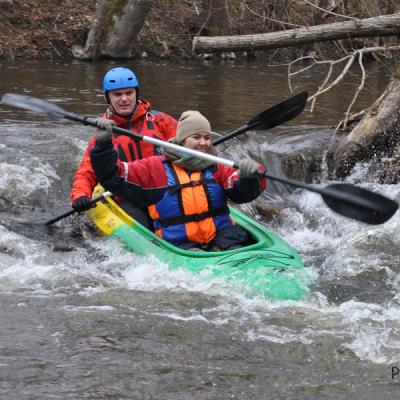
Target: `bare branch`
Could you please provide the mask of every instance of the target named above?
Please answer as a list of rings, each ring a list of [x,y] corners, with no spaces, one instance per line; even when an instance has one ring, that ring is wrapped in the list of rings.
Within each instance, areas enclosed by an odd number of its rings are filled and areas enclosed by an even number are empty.
[[[283,22],[285,21],[278,20],[268,17],[259,14],[253,10],[247,5],[245,1],[242,2],[242,3],[247,10],[254,15],[255,15],[263,19],[264,20],[268,20],[277,23],[281,25],[285,25],[298,28],[303,27],[302,25],[293,24],[288,22]]]
[[[325,79],[318,89],[319,92],[322,91],[328,82],[330,78],[333,71],[333,66],[332,62],[329,66],[329,70],[327,74]],[[309,111],[313,112],[315,107],[317,96],[315,96],[312,101],[311,106],[311,110]]]
[[[291,93],[293,90],[291,84],[291,77],[294,75],[299,74],[313,67],[314,65],[315,64],[310,64],[310,65],[300,70],[293,73],[289,72],[291,71],[291,68],[296,62],[301,61],[307,59],[312,59],[315,63],[317,60],[312,56],[307,56],[296,59],[292,63],[291,61],[288,65],[288,85]]]
[[[360,85],[359,85],[347,110],[345,116],[344,124],[343,124],[345,129],[347,127],[347,123],[350,112],[359,94],[363,88],[364,87],[366,75],[365,70],[363,63],[363,54],[361,50],[359,53],[359,62],[360,68],[362,72],[362,76]]]
[[[333,87],[337,85],[344,77],[347,73],[354,61],[357,52],[355,52],[345,58],[349,58],[347,63],[340,74],[338,76],[333,82],[323,89],[318,91],[318,92],[308,98],[309,101],[314,99],[316,97],[328,91]],[[333,65],[337,62],[332,62]]]
[[[324,80],[315,93],[308,97],[308,101],[311,101],[310,112],[314,110],[317,98],[324,93],[330,90],[340,82],[342,81],[347,74],[357,56],[361,72],[361,81],[355,92],[353,97],[346,111],[344,120],[336,127],[335,132],[336,132],[341,128],[346,128],[347,125],[350,119],[350,113],[360,93],[363,89],[365,85],[366,75],[365,69],[363,63],[363,56],[366,54],[374,54],[382,52],[395,51],[400,51],[400,45],[387,45],[385,46],[378,46],[365,48],[356,50],[337,60],[325,60],[321,61],[312,56],[301,57],[288,64],[288,85],[292,93],[292,84],[291,80],[293,76],[300,74],[316,65],[320,65],[329,64],[329,69]],[[333,81],[329,83],[335,65],[345,62],[346,60],[346,63],[337,77]],[[306,59],[313,60],[311,64],[296,71],[292,72],[294,64]]]
[[[358,20],[358,18],[356,18],[340,14],[335,13],[326,9],[320,7],[314,4],[307,0],[301,0],[297,2],[300,3],[305,3],[324,12],[325,14],[329,14],[344,18],[354,20]]]
[[[339,0],[336,2],[335,2],[336,0],[331,0],[331,6],[323,13],[322,17],[325,18],[334,10],[338,8],[341,5],[343,5],[343,0]]]

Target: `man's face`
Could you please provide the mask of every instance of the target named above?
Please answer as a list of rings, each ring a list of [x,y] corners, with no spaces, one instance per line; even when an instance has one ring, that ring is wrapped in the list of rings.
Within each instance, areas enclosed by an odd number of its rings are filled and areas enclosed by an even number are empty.
[[[127,88],[125,89],[119,89],[113,90],[108,92],[110,102],[113,108],[116,113],[122,116],[128,116],[133,113],[136,103],[137,98],[136,97],[136,92],[135,88]]]

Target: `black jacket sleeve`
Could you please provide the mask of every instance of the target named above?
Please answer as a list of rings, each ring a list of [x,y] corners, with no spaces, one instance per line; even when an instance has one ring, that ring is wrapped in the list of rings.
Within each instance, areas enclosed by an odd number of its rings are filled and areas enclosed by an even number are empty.
[[[140,207],[144,207],[148,205],[145,196],[144,190],[139,186],[126,181],[123,177],[118,177],[118,155],[111,141],[105,142],[96,142],[96,145],[91,149],[90,154],[91,163],[97,179],[104,188],[114,194],[134,203]]]
[[[250,202],[257,198],[262,192],[262,188],[260,182],[258,178],[252,179],[254,178],[239,178],[235,183],[233,187],[228,189],[224,189],[225,194],[229,199],[238,204]]]

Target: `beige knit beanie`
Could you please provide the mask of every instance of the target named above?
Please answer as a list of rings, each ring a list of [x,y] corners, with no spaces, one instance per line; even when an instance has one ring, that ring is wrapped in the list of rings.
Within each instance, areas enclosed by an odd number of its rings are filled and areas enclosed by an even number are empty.
[[[211,129],[209,121],[199,112],[190,110],[183,112],[178,122],[176,133],[176,143],[180,144],[188,137],[195,134],[200,133],[207,133],[211,134]]]

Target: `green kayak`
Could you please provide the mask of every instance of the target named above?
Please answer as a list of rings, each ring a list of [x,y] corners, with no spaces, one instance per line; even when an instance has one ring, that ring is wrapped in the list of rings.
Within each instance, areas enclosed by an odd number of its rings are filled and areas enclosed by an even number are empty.
[[[238,249],[218,252],[199,252],[181,249],[163,240],[136,221],[123,211],[111,197],[107,197],[104,201],[98,201],[96,206],[85,213],[103,233],[117,238],[136,254],[147,256],[152,255],[168,265],[170,269],[184,268],[194,273],[207,269],[212,277],[222,278],[239,285],[244,292],[251,296],[262,296],[269,299],[292,300],[297,300],[305,294],[310,283],[310,278],[303,266],[301,259],[293,248],[275,234],[234,208],[231,208],[231,217],[241,226],[248,231],[254,243]],[[94,196],[102,195],[103,189],[99,187],[94,191]]]

